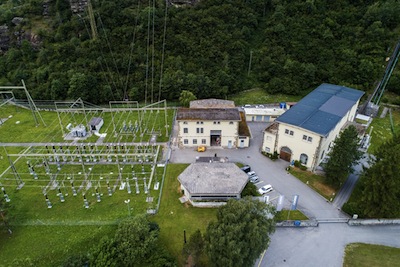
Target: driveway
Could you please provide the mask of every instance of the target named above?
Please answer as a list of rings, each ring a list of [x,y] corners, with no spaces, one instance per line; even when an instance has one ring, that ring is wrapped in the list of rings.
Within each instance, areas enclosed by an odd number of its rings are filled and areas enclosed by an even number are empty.
[[[205,152],[198,152],[193,148],[180,149],[173,145],[170,162],[175,163],[192,163],[196,161],[196,157],[213,157],[216,153],[218,157],[226,157],[232,162],[238,162],[250,165],[260,178],[260,182],[256,184],[258,188],[268,183],[272,185],[275,191],[269,194],[272,202],[276,204],[277,198],[281,195],[285,196],[284,208],[289,208],[294,195],[299,195],[298,206],[296,207],[311,219],[326,220],[344,218],[349,217],[327,201],[313,190],[287,172],[286,169],[289,163],[280,159],[272,161],[260,153],[263,135],[263,130],[267,127],[268,123],[252,122],[248,123],[252,135],[249,148],[235,149],[210,148]]]

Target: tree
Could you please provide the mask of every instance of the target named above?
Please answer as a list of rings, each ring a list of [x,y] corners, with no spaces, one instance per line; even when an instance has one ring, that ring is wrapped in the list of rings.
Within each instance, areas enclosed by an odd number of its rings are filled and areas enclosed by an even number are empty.
[[[89,266],[96,266],[98,267],[107,266],[175,266],[174,260],[158,243],[159,226],[153,222],[149,222],[146,215],[137,215],[137,216],[126,219],[119,224],[116,232],[114,238],[105,237],[95,246],[89,251]],[[80,259],[74,259],[75,262]],[[69,262],[73,262],[71,258]]]
[[[333,184],[338,185],[342,183],[346,180],[348,176],[353,170],[352,166],[360,159],[361,153],[358,149],[358,134],[356,128],[353,126],[349,126],[335,139],[333,143],[333,147],[332,151],[328,154],[330,158],[324,167],[325,172],[327,177]]]
[[[180,95],[179,100],[182,106],[187,107],[189,107],[190,103],[190,101],[196,100],[197,99],[195,95],[191,92],[186,90],[182,90],[181,94]]]
[[[372,166],[364,171],[361,177],[362,185],[362,196],[359,202],[360,207],[365,216],[379,218],[395,218],[400,216],[400,139],[400,135],[397,135],[391,140],[382,145],[377,151],[376,155],[376,159]]]
[[[204,253],[204,248],[205,246],[203,237],[199,229],[197,231],[193,233],[190,237],[189,242],[184,245],[183,252],[185,258],[191,258],[191,266],[197,266],[201,265],[200,260],[201,257]]]
[[[147,218],[145,215],[140,215],[130,218],[120,223],[116,232],[115,238],[118,260],[122,264],[119,266],[139,266],[145,263],[146,261],[157,248],[158,230],[151,227]]]
[[[205,235],[206,247],[206,251],[213,266],[222,266],[226,267],[233,266],[253,266],[255,261],[266,248],[267,250],[270,240],[270,234],[274,232],[275,228],[274,220],[271,218],[275,213],[275,209],[267,204],[250,198],[245,198],[240,200],[229,200],[227,204],[219,209],[217,213],[217,221],[211,222],[208,226]]]

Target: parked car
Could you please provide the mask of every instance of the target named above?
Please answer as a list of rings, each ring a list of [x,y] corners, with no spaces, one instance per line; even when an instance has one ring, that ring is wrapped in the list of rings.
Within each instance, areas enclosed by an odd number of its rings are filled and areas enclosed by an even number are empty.
[[[253,171],[249,171],[248,173],[247,171],[247,174],[249,177],[254,176],[257,174]]]
[[[241,170],[245,172],[246,173],[247,173],[251,171],[251,169],[249,165],[246,165],[242,167],[241,166]]]
[[[271,185],[269,184],[268,184],[264,186],[260,188],[259,188],[258,192],[262,195],[270,192],[274,190],[273,189]]]
[[[259,177],[256,175],[252,175],[254,176],[249,177],[249,180],[251,183],[255,183],[259,182]]]
[[[205,152],[206,151],[206,147],[204,146],[198,146],[197,151],[200,152]]]

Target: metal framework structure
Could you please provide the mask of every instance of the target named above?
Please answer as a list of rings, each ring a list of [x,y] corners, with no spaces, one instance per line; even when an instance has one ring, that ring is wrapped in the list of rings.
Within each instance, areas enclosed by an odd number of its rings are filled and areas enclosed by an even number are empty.
[[[0,86],[0,91],[3,90],[7,90],[6,93],[10,93],[9,89],[14,90],[24,90],[24,92],[27,98],[28,102],[29,108],[31,111],[36,124],[36,126],[40,125],[39,119],[40,119],[43,125],[47,126],[42,117],[40,113],[26,87],[24,80],[21,80],[22,84],[22,86]],[[19,105],[14,101],[16,100],[11,90],[12,96],[12,98],[7,102],[12,104]],[[21,105],[20,104],[21,107],[26,108],[25,106]]]
[[[140,186],[144,187],[144,192],[149,198],[149,192],[155,176],[155,169],[157,165],[157,160],[160,150],[160,145],[142,144],[135,143],[129,144],[110,143],[98,145],[94,144],[48,143],[50,144],[26,144],[27,148],[19,153],[8,153],[5,147],[4,148],[11,166],[0,176],[3,182],[7,180],[15,180],[17,185],[17,189],[21,189],[27,182],[38,181],[48,181],[46,186],[42,187],[42,192],[46,197],[46,201],[48,201],[47,194],[50,190],[59,190],[61,195],[61,188],[65,188],[65,183],[69,183],[75,196],[78,192],[85,195],[88,190],[95,188],[97,195],[102,183],[107,185],[108,195],[112,195],[117,189],[122,187],[131,193],[131,183],[136,190],[136,194],[140,193]],[[119,171],[115,173],[91,173],[94,167],[104,165],[112,166]],[[60,171],[67,166],[75,166],[80,168],[79,174]],[[24,158],[26,165],[20,160]],[[115,184],[109,186],[113,180]],[[110,176],[114,177],[112,180]]]

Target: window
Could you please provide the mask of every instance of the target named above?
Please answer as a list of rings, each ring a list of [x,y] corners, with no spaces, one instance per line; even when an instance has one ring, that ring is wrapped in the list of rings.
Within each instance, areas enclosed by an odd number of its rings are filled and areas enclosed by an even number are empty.
[[[183,128],[183,132],[186,133],[188,133],[188,128]]]
[[[198,122],[197,120],[196,124],[200,124],[199,120]]]
[[[193,139],[193,144],[196,145],[197,143],[197,139]]]
[[[186,121],[184,121],[183,124],[188,124],[188,122]]]
[[[216,121],[214,121],[213,123],[215,126],[216,122]]]
[[[228,123],[231,125],[234,123],[232,121]]]
[[[287,134],[293,136],[294,134],[295,133],[291,130],[287,129],[285,129],[285,134]]]
[[[184,139],[184,144],[188,145],[186,144],[188,144],[188,139]]]
[[[300,160],[301,164],[306,165],[307,165],[308,160],[308,156],[307,155],[303,153],[303,154],[300,155]]]
[[[196,128],[196,132],[197,134],[202,133],[204,133],[204,128]]]
[[[266,136],[266,141],[271,142],[272,138],[271,136]]]
[[[269,147],[265,147],[265,151],[269,153],[270,152],[270,148]]]
[[[217,124],[220,124],[220,121],[218,121]]]
[[[305,135],[303,135],[303,140],[311,143],[312,141],[312,137]]]
[[[205,122],[202,121],[198,122],[200,121],[196,122],[196,124],[203,124]]]
[[[206,144],[206,139],[202,139],[201,142],[202,144]]]
[[[325,158],[324,157],[325,150],[323,150],[321,155],[321,159]]]

